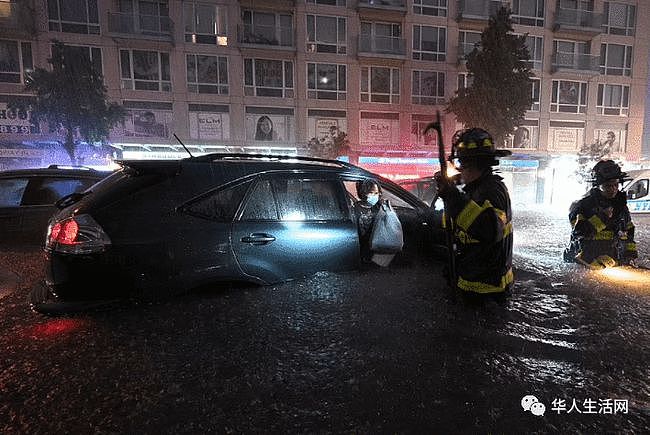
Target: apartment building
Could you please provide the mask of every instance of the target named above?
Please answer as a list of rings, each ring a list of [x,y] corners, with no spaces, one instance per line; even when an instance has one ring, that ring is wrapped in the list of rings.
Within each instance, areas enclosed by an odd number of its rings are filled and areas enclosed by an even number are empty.
[[[650,44],[650,2],[643,0],[300,0],[51,0],[13,1],[0,0],[0,145],[22,143],[25,156],[54,139],[56,134],[31,126],[27,115],[6,110],[6,102],[15,97],[30,98],[23,92],[25,73],[35,66],[46,66],[54,38],[79,49],[79,54],[86,56],[102,70],[110,98],[129,108],[127,123],[111,132],[110,143],[125,158],[176,158],[184,152],[173,137],[175,133],[193,152],[244,151],[301,152],[310,138],[331,134],[333,128],[346,132],[351,143],[351,161],[405,163],[412,165],[431,163],[437,154],[431,139],[422,135],[422,129],[468,79],[464,56],[472,50],[491,14],[502,4],[512,8],[515,32],[526,35],[535,77],[531,89],[534,101],[523,124],[504,145],[526,159],[575,153],[583,143],[595,140],[608,141],[615,156],[635,163],[641,155]],[[459,126],[450,114],[444,116],[445,135],[448,139]]]

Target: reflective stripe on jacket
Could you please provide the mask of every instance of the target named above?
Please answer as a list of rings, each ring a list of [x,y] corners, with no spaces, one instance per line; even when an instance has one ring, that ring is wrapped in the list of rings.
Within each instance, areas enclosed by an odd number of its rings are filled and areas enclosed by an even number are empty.
[[[503,292],[512,287],[514,280],[512,269],[512,254],[513,240],[512,215],[509,194],[501,178],[490,171],[464,187],[464,192],[452,196],[446,205],[450,216],[453,218],[457,250],[456,255],[456,263],[458,279],[457,287],[465,291],[485,294]]]
[[[618,192],[614,198],[606,199],[598,188],[593,188],[581,199],[571,205],[569,213],[569,220],[572,227],[571,244],[574,248],[572,254],[578,262],[591,265],[600,257],[607,256],[619,262],[624,258],[637,258],[637,248],[634,239],[635,228],[632,222],[624,192]],[[606,212],[611,206],[611,218]]]

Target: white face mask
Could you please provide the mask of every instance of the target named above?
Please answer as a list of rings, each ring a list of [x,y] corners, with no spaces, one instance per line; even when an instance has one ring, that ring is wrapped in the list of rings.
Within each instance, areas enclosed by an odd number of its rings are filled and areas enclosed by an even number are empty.
[[[368,194],[367,197],[366,201],[372,206],[373,206],[377,203],[379,198],[379,194]]]

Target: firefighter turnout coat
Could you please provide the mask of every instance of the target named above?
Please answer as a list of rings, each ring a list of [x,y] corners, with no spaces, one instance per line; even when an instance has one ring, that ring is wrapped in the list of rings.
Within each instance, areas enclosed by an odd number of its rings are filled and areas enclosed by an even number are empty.
[[[513,237],[512,230],[512,214],[509,194],[500,176],[494,174],[487,170],[481,177],[465,185],[462,193],[456,190],[446,203],[446,212],[452,218],[456,247],[456,257],[457,287],[461,290],[480,294],[501,293],[511,288],[514,281],[512,266]]]
[[[569,217],[572,229],[570,246],[565,253],[565,260],[578,262],[594,268],[604,267],[605,261],[609,261],[611,265],[637,257],[637,248],[634,239],[634,232],[635,228],[632,222],[625,193],[620,191],[611,199],[605,198],[596,186],[590,190],[583,198],[573,203],[570,208]]]

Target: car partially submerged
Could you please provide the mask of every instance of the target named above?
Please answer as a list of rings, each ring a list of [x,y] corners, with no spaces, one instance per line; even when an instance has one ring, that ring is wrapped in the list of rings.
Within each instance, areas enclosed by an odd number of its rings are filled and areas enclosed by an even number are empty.
[[[46,286],[62,301],[73,301],[179,292],[217,281],[241,281],[260,284],[274,283],[322,271],[343,271],[358,268],[360,261],[358,234],[352,207],[357,198],[357,183],[369,178],[378,181],[383,190],[383,198],[390,201],[403,226],[406,256],[442,242],[440,214],[391,181],[347,163],[306,157],[238,154],[213,154],[176,161],[123,161],[121,169],[95,186],[88,194],[71,196],[60,201],[61,210],[50,221],[46,243]]]

